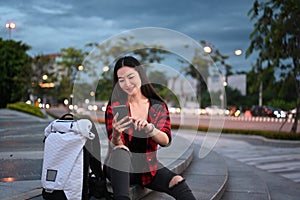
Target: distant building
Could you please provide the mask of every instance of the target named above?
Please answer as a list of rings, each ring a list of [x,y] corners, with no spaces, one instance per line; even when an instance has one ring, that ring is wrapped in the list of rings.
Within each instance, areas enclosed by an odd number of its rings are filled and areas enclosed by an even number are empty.
[[[168,82],[168,87],[178,98],[180,102],[180,106],[183,107],[195,108],[199,106],[199,105],[197,102],[197,80],[193,79],[188,79],[176,77],[172,77],[174,78],[170,78]]]
[[[232,87],[231,88],[239,90],[244,97],[246,94],[246,87],[247,85],[246,74],[238,74],[236,75],[232,75],[227,77],[228,86]]]
[[[223,82],[223,77],[218,74],[214,74],[216,75],[208,76],[207,81],[207,85],[209,93],[210,92],[217,92],[219,91],[224,87]]]

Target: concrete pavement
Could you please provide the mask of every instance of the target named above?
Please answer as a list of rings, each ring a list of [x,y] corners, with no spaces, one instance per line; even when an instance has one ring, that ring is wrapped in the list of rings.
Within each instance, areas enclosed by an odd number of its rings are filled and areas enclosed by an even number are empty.
[[[195,139],[189,130],[185,130],[176,134],[177,139],[171,148],[159,151],[160,159],[167,165],[175,171],[183,174],[194,193],[197,199],[221,199],[226,200],[245,199],[299,199],[300,193],[300,186],[299,182],[300,172],[300,141],[295,142],[272,140],[265,139],[257,136],[243,136],[223,134],[219,139],[213,150],[204,158],[199,158],[198,154],[200,147],[204,140],[205,133],[199,133]],[[41,182],[37,180],[26,180],[10,182],[0,182],[0,186],[1,190],[0,199],[42,199],[40,194],[41,190]],[[52,119],[41,120],[21,113],[0,109],[0,142],[2,134],[14,128],[15,132],[22,129],[25,123],[20,126],[13,126],[11,122],[14,118],[24,122],[29,122],[30,126],[35,127],[36,122],[48,124]],[[142,199],[173,199],[168,196],[157,192],[145,193],[139,189],[138,194],[144,196]],[[18,153],[18,158],[25,157],[29,158],[36,157],[41,160],[41,152],[33,151]],[[1,162],[9,159],[9,152],[1,152]],[[101,145],[104,155],[107,148],[105,140]],[[100,133],[104,127],[99,126]]]

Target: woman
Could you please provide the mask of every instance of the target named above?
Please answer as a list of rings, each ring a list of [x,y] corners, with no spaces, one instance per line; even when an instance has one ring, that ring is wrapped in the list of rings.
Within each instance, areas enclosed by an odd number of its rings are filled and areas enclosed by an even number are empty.
[[[177,199],[195,199],[189,187],[181,176],[174,173],[165,167],[158,161],[156,156],[158,145],[163,146],[169,145],[172,139],[171,132],[170,118],[167,106],[161,97],[155,91],[147,77],[145,71],[137,59],[131,56],[127,56],[119,59],[115,64],[113,82],[113,91],[107,107],[105,116],[106,120],[106,127],[110,143],[110,147],[104,168],[107,176],[110,180],[112,185],[115,199],[129,199],[129,187],[133,184],[137,184],[153,190],[167,193]],[[113,107],[120,105],[127,105],[129,114],[122,119],[118,120],[119,113],[113,113]]]

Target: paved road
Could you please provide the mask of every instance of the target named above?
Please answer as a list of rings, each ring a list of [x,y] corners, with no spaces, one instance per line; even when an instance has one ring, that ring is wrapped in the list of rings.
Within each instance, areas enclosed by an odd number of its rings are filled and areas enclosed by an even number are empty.
[[[281,176],[289,179],[295,182],[300,183],[300,142],[294,143],[275,144],[273,143],[265,144],[267,143],[259,144],[252,140],[248,140],[248,141],[243,138],[235,136],[228,136],[224,135],[219,141],[214,150],[225,156],[239,161],[248,165],[254,166],[258,168]]]
[[[17,180],[36,180],[40,178],[42,160],[43,152],[43,130],[49,123],[50,119],[42,119],[24,114],[18,112],[0,109],[0,181]]]
[[[300,141],[287,141],[267,140],[259,136],[249,136],[226,134],[221,134],[216,144],[213,149],[216,153],[217,152],[222,155],[268,172],[276,174],[291,180],[295,182],[300,183]],[[181,136],[193,141],[197,144],[203,144],[206,133],[200,132],[195,139],[194,132],[186,130],[184,135]],[[218,137],[219,134],[212,134],[212,138]],[[199,151],[199,145],[195,149],[195,151]]]
[[[214,147],[213,150],[226,157],[239,161],[248,165],[253,166],[265,171],[276,174],[289,179],[295,182],[300,183],[300,141],[294,142],[282,141],[278,143],[274,140],[267,140],[263,143],[261,137],[253,136],[248,137],[228,134],[222,134],[217,143]],[[202,144],[205,133],[200,133],[198,137],[194,139],[196,144]],[[182,137],[192,140],[194,137],[193,133],[189,135],[189,131],[185,131],[186,134]],[[199,147],[195,150],[199,151]]]

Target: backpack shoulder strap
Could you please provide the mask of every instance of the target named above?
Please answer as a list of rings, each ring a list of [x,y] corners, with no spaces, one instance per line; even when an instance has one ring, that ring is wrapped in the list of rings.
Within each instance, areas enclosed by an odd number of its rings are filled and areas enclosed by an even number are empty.
[[[74,115],[70,113],[67,113],[63,115],[58,119],[65,120],[74,120]]]

